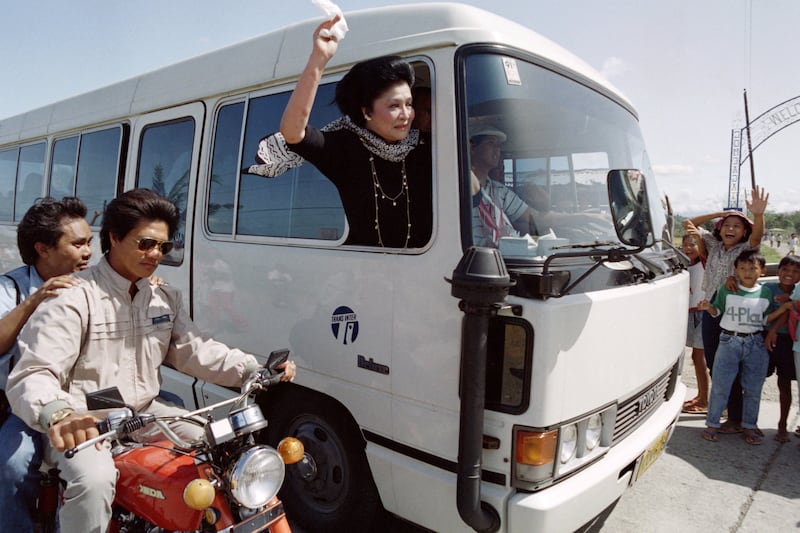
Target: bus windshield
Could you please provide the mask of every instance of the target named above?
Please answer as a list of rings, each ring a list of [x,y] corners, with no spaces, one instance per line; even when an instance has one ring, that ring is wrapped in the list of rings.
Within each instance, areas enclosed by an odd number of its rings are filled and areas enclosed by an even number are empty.
[[[469,181],[471,201],[464,209],[464,219],[472,222],[464,228],[463,241],[468,245],[500,247],[528,234],[532,248],[543,237],[561,245],[578,244],[612,245],[618,242],[609,208],[607,176],[611,169],[637,169],[652,179],[652,172],[637,120],[632,112],[608,97],[570,78],[516,57],[486,51],[475,53],[468,53],[461,62],[465,83],[463,112],[466,117],[467,159],[462,178]],[[657,192],[651,191],[651,197],[659,198]]]

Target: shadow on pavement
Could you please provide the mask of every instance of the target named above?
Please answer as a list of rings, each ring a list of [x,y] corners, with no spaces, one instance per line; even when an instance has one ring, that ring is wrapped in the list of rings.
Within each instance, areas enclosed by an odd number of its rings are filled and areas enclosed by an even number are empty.
[[[773,492],[783,497],[794,499],[800,498],[800,484],[796,483],[797,462],[800,461],[800,450],[796,447],[800,440],[792,434],[790,443],[781,444],[774,440],[776,429],[767,424],[760,423],[765,436],[761,445],[748,445],[741,434],[719,434],[719,442],[710,442],[702,439],[702,432],[705,427],[705,415],[683,415],[666,449],[667,454],[678,457],[709,479],[722,481],[756,490]],[[777,420],[777,405],[767,403],[763,406],[759,421]],[[792,417],[789,418],[790,427],[794,427]]]

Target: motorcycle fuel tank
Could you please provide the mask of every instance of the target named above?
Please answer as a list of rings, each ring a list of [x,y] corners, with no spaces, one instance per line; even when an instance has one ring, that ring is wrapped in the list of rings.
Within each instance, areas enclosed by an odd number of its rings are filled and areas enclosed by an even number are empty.
[[[164,442],[154,446],[136,447],[115,457],[115,464],[120,473],[116,489],[115,503],[164,529],[171,530],[198,530],[204,512],[192,509],[185,504],[183,497],[185,487],[192,481],[199,478],[205,478],[203,465],[195,464],[194,456],[173,452],[170,442]]]

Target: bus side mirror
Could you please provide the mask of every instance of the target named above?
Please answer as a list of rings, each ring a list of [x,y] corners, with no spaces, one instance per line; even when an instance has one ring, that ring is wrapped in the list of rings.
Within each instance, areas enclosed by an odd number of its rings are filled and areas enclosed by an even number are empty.
[[[632,169],[610,170],[607,177],[609,201],[612,216],[617,236],[623,244],[640,248],[644,248],[654,244],[653,226],[644,175],[638,170]]]

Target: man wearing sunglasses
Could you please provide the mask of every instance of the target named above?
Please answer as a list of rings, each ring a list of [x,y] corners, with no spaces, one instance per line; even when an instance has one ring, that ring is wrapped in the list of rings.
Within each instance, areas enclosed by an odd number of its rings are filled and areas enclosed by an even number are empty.
[[[107,530],[117,475],[109,449],[90,447],[66,461],[62,452],[98,434],[95,417],[86,411],[85,393],[116,386],[125,401],[137,411],[162,416],[179,416],[187,411],[158,399],[161,363],[166,363],[189,375],[224,386],[240,386],[259,365],[255,357],[202,335],[185,312],[180,291],[168,285],[152,286],[148,280],[171,247],[180,217],[174,203],[147,189],[133,189],[111,201],[105,211],[100,236],[104,256],[99,263],[79,275],[84,282],[39,307],[19,336],[21,360],[9,377],[8,396],[15,414],[36,430],[49,434],[45,452],[49,461],[56,464],[66,482],[65,499],[59,515],[62,533]],[[187,441],[201,436],[198,426],[178,422],[172,429]],[[286,362],[284,381],[293,379],[295,364]],[[139,440],[152,440],[156,435],[140,435]]]

